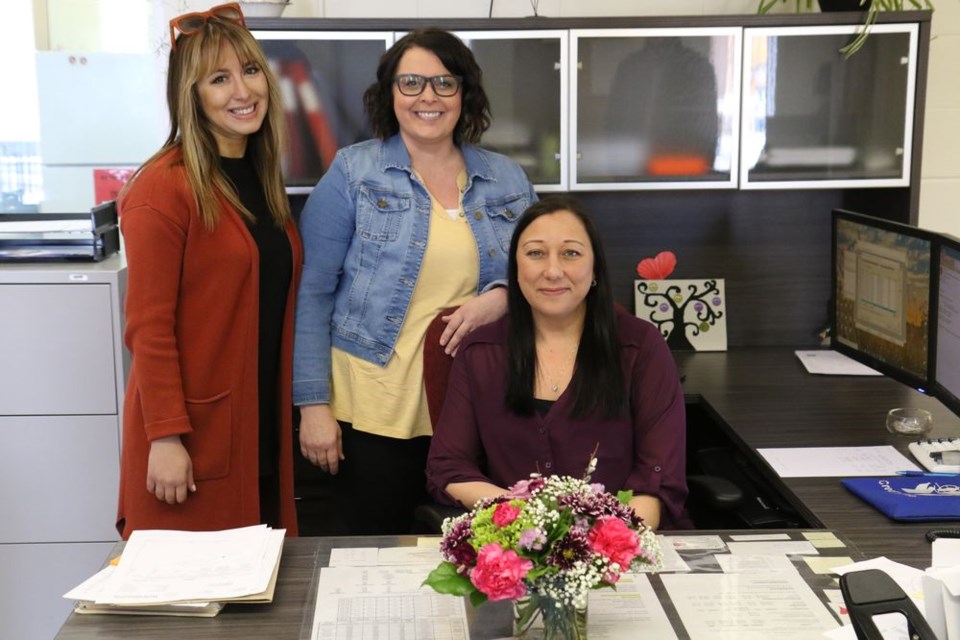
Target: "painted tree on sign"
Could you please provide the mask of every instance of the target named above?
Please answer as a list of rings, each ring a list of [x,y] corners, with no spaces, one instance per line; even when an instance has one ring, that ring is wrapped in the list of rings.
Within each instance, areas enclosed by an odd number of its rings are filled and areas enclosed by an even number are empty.
[[[710,330],[724,313],[721,309],[723,301],[716,280],[707,280],[697,284],[688,284],[685,293],[679,285],[662,282],[638,281],[636,286],[645,306],[655,310],[650,314],[649,319],[664,337],[672,350],[694,350],[688,336],[694,337]]]

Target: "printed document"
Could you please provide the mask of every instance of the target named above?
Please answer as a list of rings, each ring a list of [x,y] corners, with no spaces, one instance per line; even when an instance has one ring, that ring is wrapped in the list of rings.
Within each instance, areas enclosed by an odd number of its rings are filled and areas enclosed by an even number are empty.
[[[890,445],[881,446],[837,447],[780,448],[758,448],[758,453],[765,459],[781,478],[802,477],[847,477],[896,475],[898,470],[919,470],[919,467]]]
[[[839,626],[832,614],[797,572],[778,571],[766,573],[676,574],[662,574],[661,579],[684,625],[692,640],[806,640]]]

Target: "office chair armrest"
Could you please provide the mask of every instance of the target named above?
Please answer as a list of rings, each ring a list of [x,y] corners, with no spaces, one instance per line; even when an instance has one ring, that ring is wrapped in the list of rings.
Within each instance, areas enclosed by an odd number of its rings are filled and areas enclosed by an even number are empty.
[[[706,505],[711,509],[719,511],[730,511],[743,504],[744,496],[743,492],[739,486],[727,479],[719,476],[705,475],[689,475],[686,479],[691,496],[701,503]]]
[[[415,508],[414,515],[415,528],[419,532],[438,535],[442,532],[441,527],[444,520],[449,517],[455,517],[466,513],[466,509],[459,507],[454,507],[432,503],[420,505]]]

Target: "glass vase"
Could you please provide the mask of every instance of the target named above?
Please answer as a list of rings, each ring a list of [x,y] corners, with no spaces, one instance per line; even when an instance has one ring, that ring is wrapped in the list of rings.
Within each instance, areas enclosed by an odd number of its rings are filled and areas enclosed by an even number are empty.
[[[556,599],[535,594],[514,600],[514,636],[528,640],[587,640],[587,608],[564,604]]]

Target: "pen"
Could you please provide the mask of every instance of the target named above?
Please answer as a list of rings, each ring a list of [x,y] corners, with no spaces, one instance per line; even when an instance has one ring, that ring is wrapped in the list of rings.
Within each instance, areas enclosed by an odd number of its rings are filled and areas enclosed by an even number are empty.
[[[919,477],[945,477],[960,478],[960,474],[954,473],[948,473],[928,472],[913,470],[903,470],[895,472],[900,476]]]

